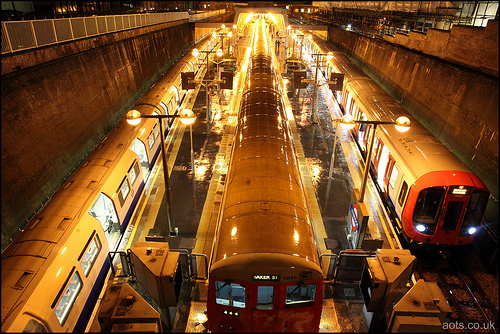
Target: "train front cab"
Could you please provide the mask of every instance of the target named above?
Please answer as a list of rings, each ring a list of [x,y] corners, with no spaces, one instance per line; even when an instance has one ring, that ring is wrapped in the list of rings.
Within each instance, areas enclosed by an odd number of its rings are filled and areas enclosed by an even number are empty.
[[[440,171],[429,173],[419,178],[411,188],[403,214],[403,229],[410,241],[448,245],[463,245],[471,243],[479,229],[485,211],[489,196],[489,192],[477,176],[467,172],[455,172]],[[445,184],[448,186],[432,186],[436,184]]]
[[[321,318],[322,307],[323,279],[321,274],[315,271],[288,268],[287,270],[258,270],[259,273],[243,269],[239,275],[233,270],[228,269],[224,270],[229,276],[221,275],[221,277],[238,277],[238,279],[223,279],[216,277],[212,272],[209,279],[209,289],[207,305],[208,326],[210,331],[215,332],[318,332]]]

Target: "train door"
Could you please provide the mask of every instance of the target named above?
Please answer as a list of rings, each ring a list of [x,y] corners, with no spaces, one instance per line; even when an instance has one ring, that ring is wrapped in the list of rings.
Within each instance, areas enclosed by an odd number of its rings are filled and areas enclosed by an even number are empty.
[[[445,198],[443,206],[442,215],[441,228],[436,231],[435,236],[438,243],[440,239],[441,240],[451,240],[455,238],[458,233],[460,224],[465,210],[467,205],[468,196],[454,195],[449,193]]]
[[[347,114],[351,114],[350,111],[351,107],[352,95],[350,92],[347,92],[347,101],[345,103],[345,113]]]
[[[359,120],[361,116],[361,111],[355,104],[354,112],[353,116],[355,120]],[[357,135],[358,137],[358,124],[357,122],[354,128],[353,127],[353,131],[356,137]]]
[[[108,244],[109,250],[114,250],[118,244],[120,233],[120,225],[117,213],[112,199],[103,193],[100,193],[98,197],[89,210],[88,213],[95,218],[100,221],[106,237]]]
[[[365,134],[367,129],[367,125],[366,123],[362,123],[357,127],[358,131],[358,143],[362,149],[364,149],[364,145],[363,145]],[[361,112],[359,119],[359,120],[364,121],[368,120],[367,119],[365,115]]]
[[[255,332],[256,330],[266,332],[275,332],[277,327],[277,314],[278,316],[277,307],[277,290],[275,285],[261,285],[257,286],[253,285],[253,293],[252,300],[254,301],[254,305],[252,305],[253,312],[252,325]]]
[[[384,147],[382,140],[379,139],[378,142],[379,143],[375,143],[374,148],[374,164],[375,174],[378,175],[379,163],[383,147]]]
[[[149,168],[149,162],[145,145],[142,141],[136,138],[132,144],[130,148],[133,151],[139,156],[140,163],[144,177],[145,180],[149,174],[150,169]]]
[[[380,187],[384,187],[384,179],[385,173],[387,170],[387,165],[389,161],[389,149],[383,143],[379,155],[378,163],[377,176],[377,181]]]
[[[363,136],[363,141],[361,144],[363,150],[366,154],[367,157],[368,155],[368,148],[371,137],[374,133],[372,124],[368,124],[366,128],[364,138]]]
[[[384,192],[387,197],[388,193],[388,184],[391,179],[395,180],[396,177],[397,179],[397,171],[395,167],[395,162],[394,158],[390,155],[389,156],[387,166],[384,177],[384,182],[383,186]],[[395,173],[393,177],[392,174]],[[393,188],[394,186],[394,181],[393,183]]]

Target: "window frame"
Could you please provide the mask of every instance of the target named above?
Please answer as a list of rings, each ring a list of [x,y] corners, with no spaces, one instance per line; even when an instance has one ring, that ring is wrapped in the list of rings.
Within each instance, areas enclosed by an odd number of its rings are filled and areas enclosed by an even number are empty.
[[[71,271],[57,295],[51,306],[60,324],[63,325],[66,321],[83,287],[83,281],[78,271],[74,265]],[[70,294],[68,298],[69,298],[71,302],[70,306],[68,302],[68,304],[65,308],[61,308],[61,313],[65,312],[60,318],[57,313],[57,308],[62,301],[63,297],[65,296],[64,292],[68,289],[70,284],[71,284],[74,277],[78,278],[79,284],[77,290],[73,290],[72,294]]]
[[[117,190],[117,196],[119,200],[120,205],[123,206],[127,199],[131,191],[131,186],[127,176],[125,176]],[[122,189],[124,185],[127,185],[128,188],[126,193],[124,196]]]
[[[135,158],[133,162],[128,170],[128,177],[130,181],[130,184],[133,186],[138,178],[140,169],[138,162]],[[133,178],[132,179],[132,174],[135,177]]]
[[[87,242],[80,255],[77,260],[80,262],[80,265],[85,276],[86,277],[88,277],[89,273],[91,272],[95,262],[99,255],[102,249],[102,244],[98,235],[95,230],[94,230],[91,236]],[[94,255],[94,257],[88,260],[89,266],[86,268],[83,267],[82,262],[86,259],[84,259],[88,252],[89,254],[89,246],[91,246],[93,241],[94,241],[94,245],[97,247],[97,251]]]
[[[406,199],[406,196],[408,192],[408,185],[406,181],[404,179],[398,197],[398,202],[401,207],[403,207],[404,204]]]
[[[313,306],[315,302],[317,290],[317,282],[307,283],[302,283],[298,283],[293,285],[288,285],[286,286],[285,295],[285,309],[289,309],[293,308]],[[294,291],[298,287],[301,289],[305,287],[308,289],[310,285],[311,286],[313,287],[312,295],[312,299],[296,301],[288,299]],[[293,288],[291,292],[289,292],[289,288]],[[300,294],[300,289],[299,291],[299,296]]]
[[[246,308],[246,286],[238,283],[232,282],[228,283],[217,279],[214,283],[215,287],[215,298],[216,304],[227,306],[230,306],[238,308]],[[238,287],[243,288],[243,301],[238,301],[233,298],[233,289]],[[222,289],[228,287],[229,291],[227,295],[229,298],[221,297],[220,295]],[[217,287],[221,284],[222,286]]]

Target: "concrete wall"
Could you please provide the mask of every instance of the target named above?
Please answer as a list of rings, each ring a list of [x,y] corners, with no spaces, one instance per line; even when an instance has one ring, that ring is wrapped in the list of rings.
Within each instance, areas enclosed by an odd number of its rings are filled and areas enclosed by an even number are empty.
[[[499,157],[498,124],[498,77],[481,72],[479,68],[474,69],[474,64],[470,64],[466,67],[394,44],[380,39],[369,38],[350,32],[330,27],[328,40],[351,57],[351,59],[414,115],[426,127],[467,165],[477,175],[481,178],[496,199],[494,205],[498,207],[498,161]],[[447,54],[458,54],[462,44],[449,40]],[[479,45],[491,43],[488,39],[476,41]],[[496,46],[498,63],[498,39]],[[453,44],[456,44],[456,50],[452,50]]]
[[[129,108],[194,42],[194,26],[185,20],[115,33],[32,51],[2,56],[2,83],[1,87],[2,107],[2,218],[2,249],[23,228],[27,221],[81,162],[98,142],[102,139]]]
[[[499,33],[499,21],[489,20],[486,27],[460,26],[456,25],[449,31],[434,29],[430,29],[425,33],[411,31],[409,35],[399,34],[394,37],[386,34],[383,39],[393,44],[398,44],[412,50],[421,52],[458,64],[493,75],[498,77],[499,63],[498,51]]]

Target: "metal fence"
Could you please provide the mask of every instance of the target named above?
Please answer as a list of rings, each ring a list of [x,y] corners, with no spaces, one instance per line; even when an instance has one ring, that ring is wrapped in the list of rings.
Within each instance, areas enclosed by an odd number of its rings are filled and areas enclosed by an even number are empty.
[[[121,15],[84,17],[38,20],[14,21],[3,21],[1,25],[2,27],[2,54],[25,50],[94,36],[98,35],[157,24],[187,19],[191,22],[195,22],[213,16],[219,15],[225,12],[225,10],[219,10],[189,15],[188,12],[152,13]]]

